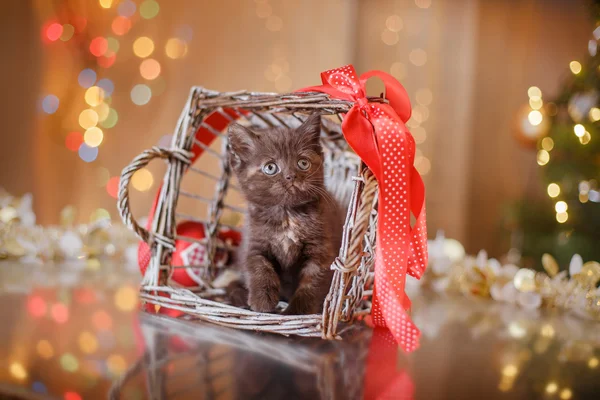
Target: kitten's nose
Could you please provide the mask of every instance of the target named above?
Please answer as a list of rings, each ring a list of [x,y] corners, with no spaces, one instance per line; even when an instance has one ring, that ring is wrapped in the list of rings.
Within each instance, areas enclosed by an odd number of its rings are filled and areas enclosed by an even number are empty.
[[[291,181],[295,179],[296,175],[294,174],[288,174],[285,176],[286,180]]]

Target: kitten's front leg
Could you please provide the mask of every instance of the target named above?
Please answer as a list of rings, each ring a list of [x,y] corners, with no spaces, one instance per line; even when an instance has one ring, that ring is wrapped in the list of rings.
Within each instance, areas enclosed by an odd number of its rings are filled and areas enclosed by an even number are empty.
[[[308,260],[300,272],[300,281],[298,286],[284,313],[288,315],[311,314],[315,314],[320,312],[328,288],[327,284],[331,281],[331,275],[329,270],[324,266],[314,260]]]
[[[280,287],[280,281],[279,277],[275,271],[273,266],[263,255],[254,255],[247,258],[248,280],[248,288],[249,292],[248,303],[252,310],[259,312],[270,312],[274,311],[279,301]]]

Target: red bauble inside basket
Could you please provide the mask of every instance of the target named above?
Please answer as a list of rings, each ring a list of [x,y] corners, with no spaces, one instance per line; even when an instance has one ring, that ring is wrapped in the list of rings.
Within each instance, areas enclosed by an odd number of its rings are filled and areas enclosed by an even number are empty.
[[[171,265],[176,267],[200,265],[206,265],[208,262],[208,255],[205,245],[198,242],[205,238],[205,232],[204,225],[200,223],[191,221],[185,221],[178,224],[176,230],[176,236],[183,237],[187,239],[177,239],[175,243],[175,250],[172,254]],[[227,265],[232,256],[231,252],[241,243],[241,233],[230,229],[225,229],[218,232],[218,247],[215,254],[214,262],[218,268]],[[170,278],[174,282],[185,287],[194,287],[200,284],[200,268],[192,268],[174,268]],[[149,264],[151,253],[149,246],[145,243],[141,242],[138,248],[138,259],[141,273],[144,275]],[[228,250],[223,247],[227,246]]]

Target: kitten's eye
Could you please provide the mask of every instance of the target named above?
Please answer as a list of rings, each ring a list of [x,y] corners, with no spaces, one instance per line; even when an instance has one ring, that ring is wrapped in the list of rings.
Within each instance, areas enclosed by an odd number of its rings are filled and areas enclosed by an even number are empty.
[[[309,169],[311,165],[310,161],[306,159],[303,158],[298,160],[297,164],[300,169],[305,171]]]
[[[276,164],[272,162],[266,164],[262,167],[262,171],[267,175],[271,175],[269,176],[275,175],[278,171],[279,170],[277,164]]]

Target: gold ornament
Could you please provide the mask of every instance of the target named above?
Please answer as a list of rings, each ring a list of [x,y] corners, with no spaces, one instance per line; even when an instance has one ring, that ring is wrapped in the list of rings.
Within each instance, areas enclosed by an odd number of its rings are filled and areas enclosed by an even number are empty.
[[[518,271],[515,276],[513,280],[514,285],[519,291],[524,292],[530,292],[536,289],[535,278],[535,272],[532,270],[523,268]]]
[[[545,253],[542,257],[542,264],[544,268],[550,277],[553,277],[557,275],[559,271],[559,267],[558,264],[554,258],[554,257],[547,253]]]

